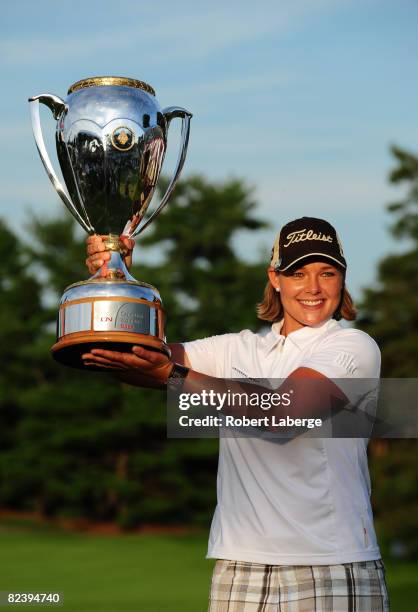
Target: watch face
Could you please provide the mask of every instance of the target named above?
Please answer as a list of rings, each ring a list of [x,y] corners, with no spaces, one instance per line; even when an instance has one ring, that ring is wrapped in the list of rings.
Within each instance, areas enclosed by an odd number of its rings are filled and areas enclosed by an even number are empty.
[[[182,366],[178,364],[174,364],[174,366],[169,376],[169,379],[184,379],[187,375],[189,371],[190,370],[186,367]]]
[[[174,377],[170,376],[167,381],[167,386],[168,390],[173,392],[177,394],[180,393],[183,387],[185,380],[186,379],[182,376],[176,376]]]

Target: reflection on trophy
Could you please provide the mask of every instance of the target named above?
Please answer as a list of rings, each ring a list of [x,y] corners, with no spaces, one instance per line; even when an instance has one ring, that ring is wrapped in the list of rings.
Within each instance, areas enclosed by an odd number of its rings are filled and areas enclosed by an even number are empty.
[[[185,160],[189,135],[191,113],[177,106],[161,109],[152,87],[143,82],[128,78],[116,77],[95,77],[79,81],[70,87],[65,101],[55,95],[42,94],[29,99],[34,134],[39,154],[50,179],[62,200],[78,222],[88,233],[106,235],[105,244],[111,252],[111,258],[104,269],[88,280],[73,284],[66,288],[60,302],[57,329],[57,341],[52,348],[53,358],[66,365],[82,369],[81,355],[93,348],[106,348],[110,350],[129,351],[133,345],[140,344],[159,351],[168,352],[164,331],[164,314],[159,293],[153,286],[136,280],[130,275],[123,261],[126,249],[118,236],[123,235],[132,238],[142,232],[166,205],[178,179]],[[167,146],[168,129],[172,118],[182,118],[181,144],[175,172],[161,201],[152,214],[145,216],[152,199],[161,170]],[[48,106],[57,120],[56,135],[57,154],[65,184],[61,184],[54,171],[43,140],[39,111],[39,102]]]

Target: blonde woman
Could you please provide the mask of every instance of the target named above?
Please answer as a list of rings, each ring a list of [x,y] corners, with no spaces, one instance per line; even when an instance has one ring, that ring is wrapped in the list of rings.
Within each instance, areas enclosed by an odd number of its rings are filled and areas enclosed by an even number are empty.
[[[389,607],[384,568],[376,538],[370,501],[370,484],[367,462],[367,438],[309,438],[298,436],[283,444],[276,444],[261,437],[221,437],[218,473],[218,501],[210,531],[208,557],[216,559],[209,604],[209,612],[314,611],[388,611]],[[380,352],[374,341],[362,331],[340,326],[339,319],[354,320],[356,312],[345,284],[346,262],[338,235],[332,225],[322,219],[303,217],[286,224],[279,233],[273,248],[264,297],[258,308],[259,318],[272,324],[270,332],[264,336],[247,330],[171,346],[171,358],[137,347],[127,354],[97,350],[83,356],[86,364],[100,364],[119,371],[120,378],[133,384],[163,388],[181,383],[183,392],[222,386],[222,378],[283,379],[283,388],[300,378],[320,381],[335,395],[335,379],[378,379],[380,371]],[[93,274],[109,259],[99,236],[88,238],[88,267]],[[316,410],[315,397],[306,397],[298,409],[304,417]],[[339,394],[348,402],[341,389]]]

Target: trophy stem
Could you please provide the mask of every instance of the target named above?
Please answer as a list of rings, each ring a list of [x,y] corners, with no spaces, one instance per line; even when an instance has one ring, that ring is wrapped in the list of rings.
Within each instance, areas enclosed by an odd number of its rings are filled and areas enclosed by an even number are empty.
[[[104,237],[103,241],[104,245],[107,250],[115,251],[120,253],[125,256],[128,252],[128,250],[120,238],[117,234],[112,234],[112,233]]]
[[[110,261],[106,261],[96,273],[96,274],[89,279],[91,281],[98,281],[102,282],[103,280],[122,281],[135,281],[135,279],[129,272],[124,262],[124,257],[128,252],[128,250],[118,235],[114,234],[110,234],[103,239],[104,246],[110,252],[111,256]]]

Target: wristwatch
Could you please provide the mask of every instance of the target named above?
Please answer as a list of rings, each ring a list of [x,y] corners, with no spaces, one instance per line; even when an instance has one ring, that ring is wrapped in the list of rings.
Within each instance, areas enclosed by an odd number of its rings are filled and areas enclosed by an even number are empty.
[[[173,367],[168,377],[167,382],[167,389],[173,392],[180,392],[183,386],[185,378],[186,378],[189,372],[189,368],[188,368],[177,363],[174,363]]]

